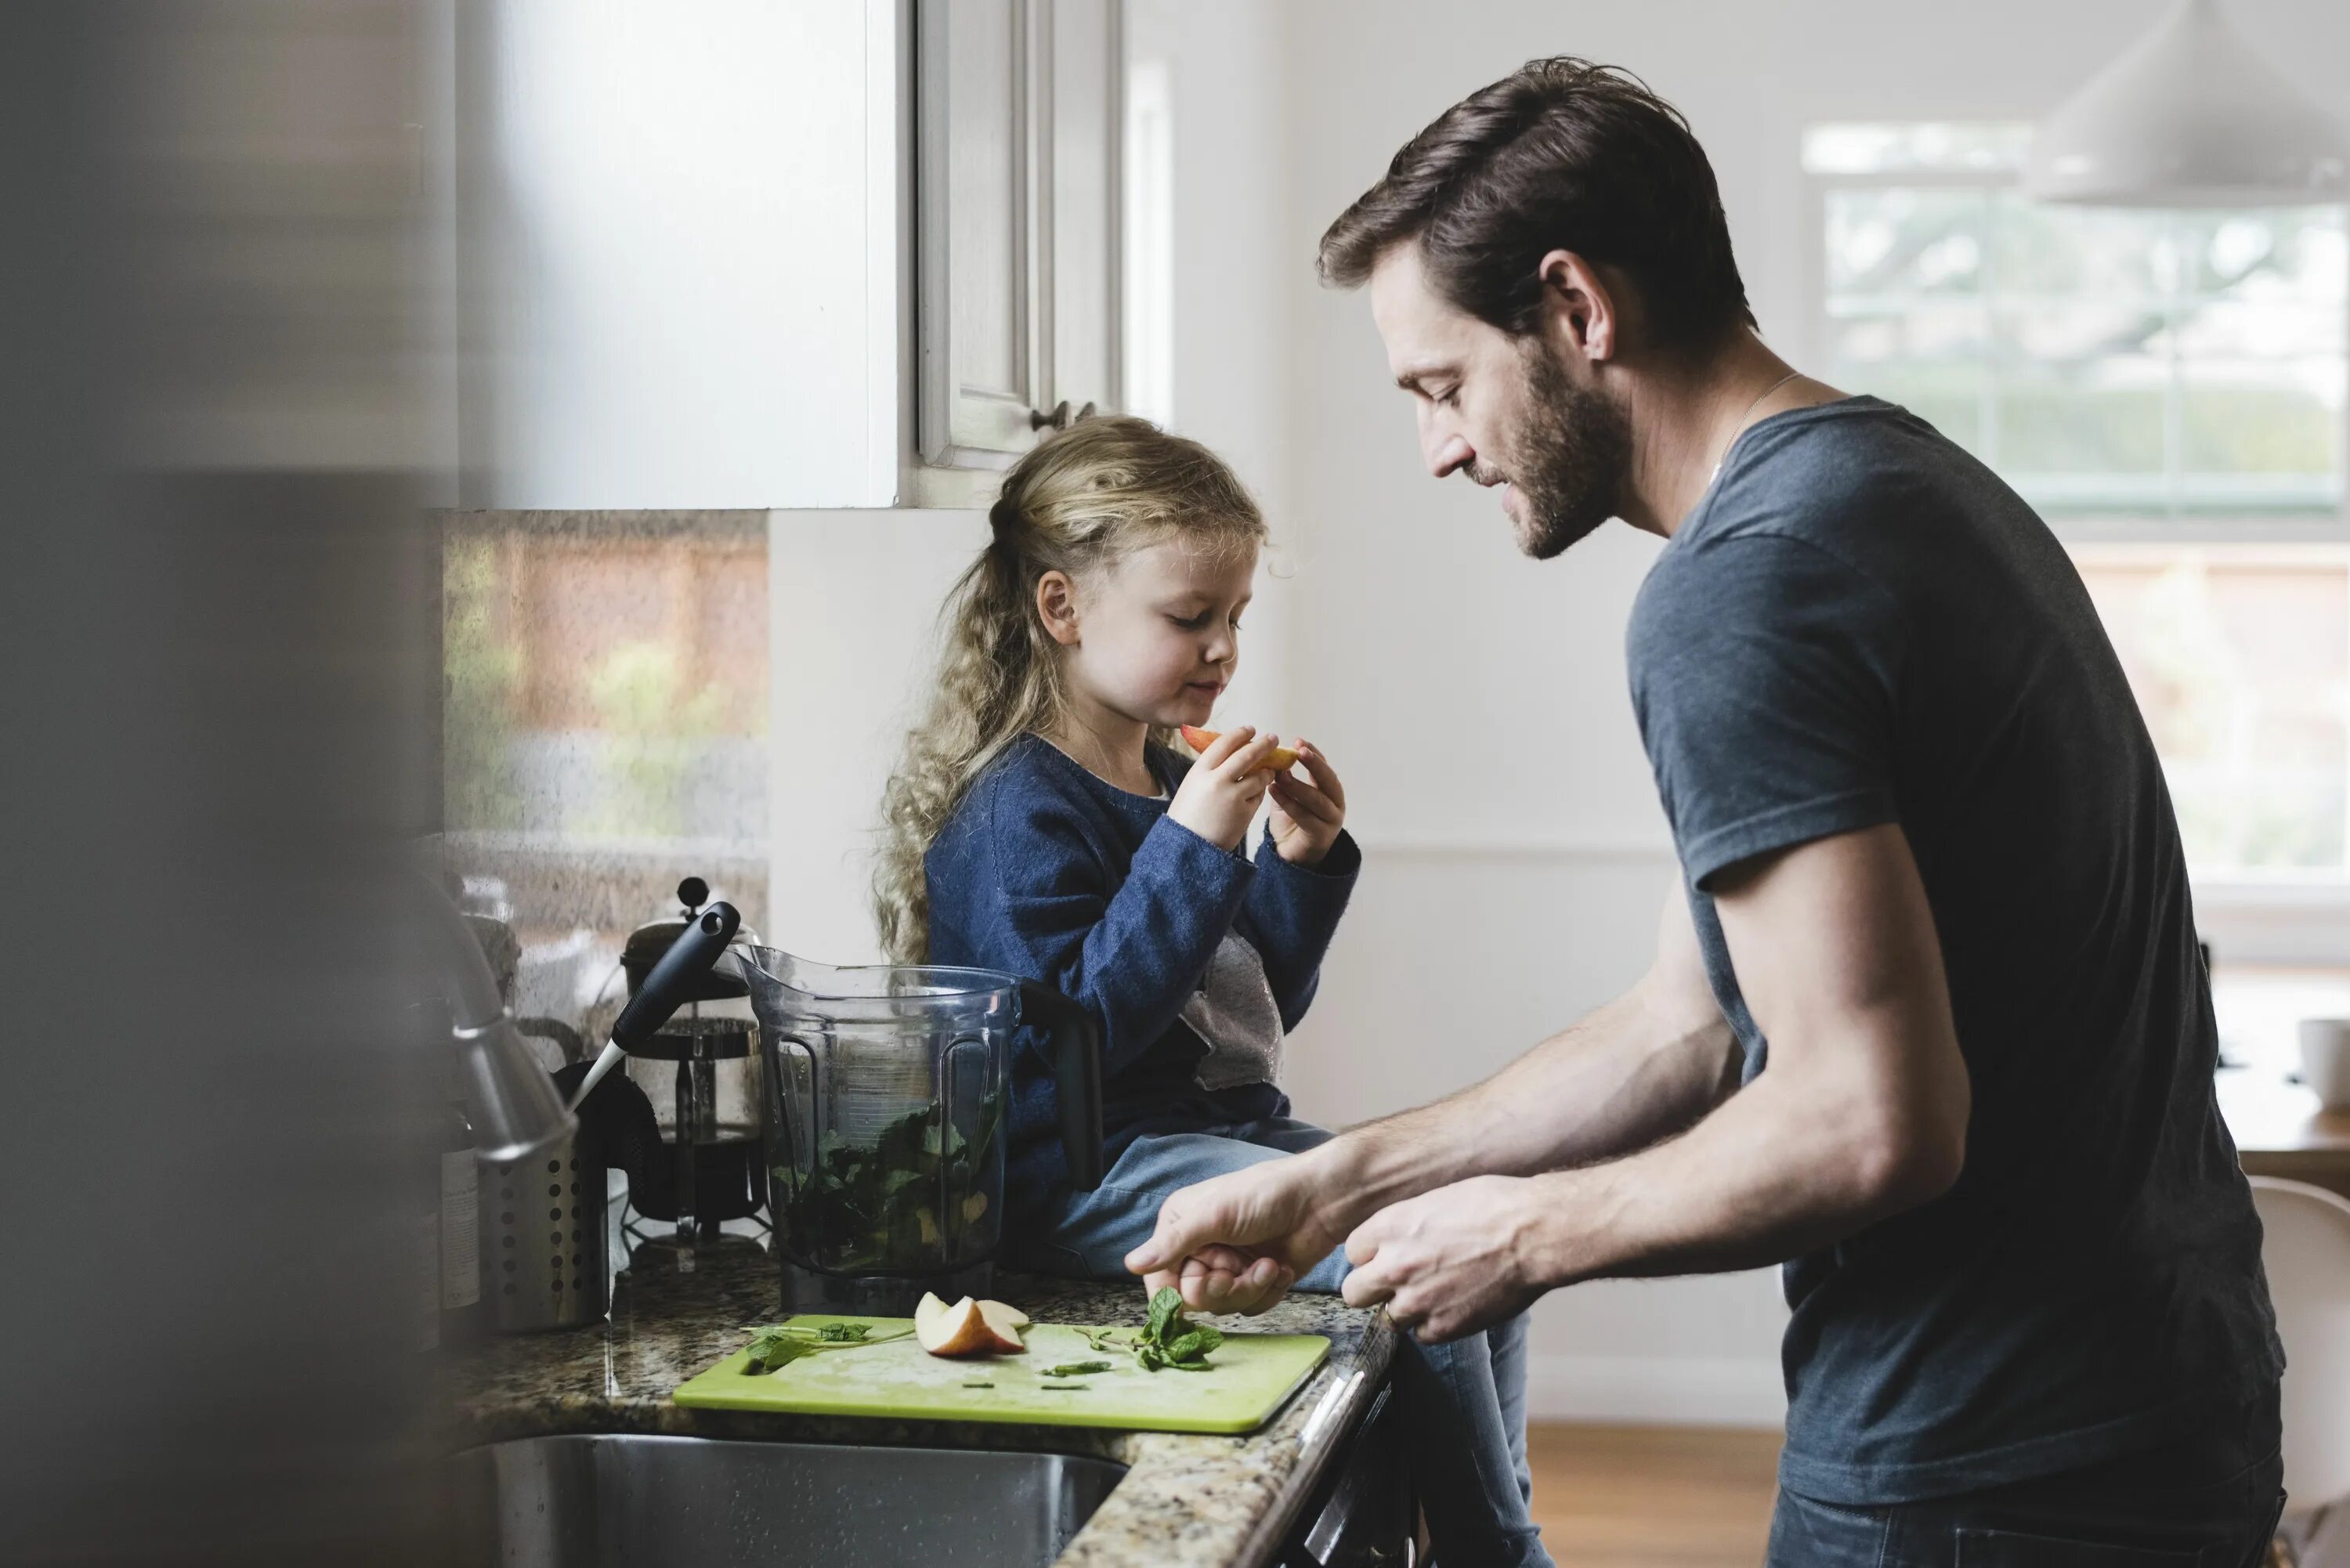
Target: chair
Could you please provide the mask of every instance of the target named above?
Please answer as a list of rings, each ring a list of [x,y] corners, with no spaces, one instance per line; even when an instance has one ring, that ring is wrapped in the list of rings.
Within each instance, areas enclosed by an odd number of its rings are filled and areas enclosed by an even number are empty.
[[[2295,1511],[2350,1496],[2350,1200],[2302,1182],[2251,1177],[2254,1199],[2265,1231],[2263,1259],[2278,1324],[2289,1364],[2282,1386],[2282,1453],[2286,1487]]]

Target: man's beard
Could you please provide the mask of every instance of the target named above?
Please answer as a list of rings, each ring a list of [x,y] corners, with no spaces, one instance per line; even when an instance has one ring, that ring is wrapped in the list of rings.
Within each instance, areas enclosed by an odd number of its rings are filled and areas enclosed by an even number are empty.
[[[1604,392],[1574,383],[1538,337],[1525,345],[1529,417],[1524,433],[1503,466],[1520,500],[1521,515],[1513,522],[1521,551],[1535,559],[1554,558],[1617,513],[1629,468],[1631,445],[1630,420],[1619,405]]]

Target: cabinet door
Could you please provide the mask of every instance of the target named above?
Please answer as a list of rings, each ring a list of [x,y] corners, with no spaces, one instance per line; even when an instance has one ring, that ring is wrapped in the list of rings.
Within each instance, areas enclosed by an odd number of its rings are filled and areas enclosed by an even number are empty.
[[[1045,390],[1043,314],[1037,286],[1045,192],[1041,178],[1043,130],[1033,104],[1049,54],[1041,24],[1049,23],[1048,0],[919,0],[920,48],[917,84],[919,213],[919,441],[925,462],[964,467],[1001,466],[1035,440],[1032,414]]]
[[[1046,335],[1051,378],[1045,400],[1080,409],[1089,402],[1106,413],[1118,406],[1120,387],[1119,256],[1123,48],[1118,0],[1041,0],[1051,6],[1050,235]]]

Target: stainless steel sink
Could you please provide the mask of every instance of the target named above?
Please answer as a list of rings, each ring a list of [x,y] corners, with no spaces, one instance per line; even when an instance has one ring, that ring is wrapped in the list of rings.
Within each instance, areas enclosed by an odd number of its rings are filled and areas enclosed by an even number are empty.
[[[1125,1468],[1104,1460],[1059,1455],[736,1441],[673,1437],[577,1435],[504,1442],[465,1451],[454,1459],[467,1561],[509,1568],[723,1568],[795,1564],[850,1568],[1043,1565],[1056,1558],[1123,1475]]]

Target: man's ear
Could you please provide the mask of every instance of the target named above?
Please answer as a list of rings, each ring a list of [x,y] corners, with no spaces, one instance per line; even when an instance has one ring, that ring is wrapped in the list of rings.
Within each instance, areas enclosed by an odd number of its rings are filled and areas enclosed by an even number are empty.
[[[1079,629],[1073,580],[1066,574],[1056,569],[1045,572],[1035,587],[1036,609],[1048,634],[1061,646],[1076,646],[1079,641]]]
[[[1546,253],[1538,266],[1544,287],[1545,334],[1559,347],[1594,363],[1610,360],[1617,355],[1622,321],[1617,294],[1595,265],[1575,252],[1560,249]]]

